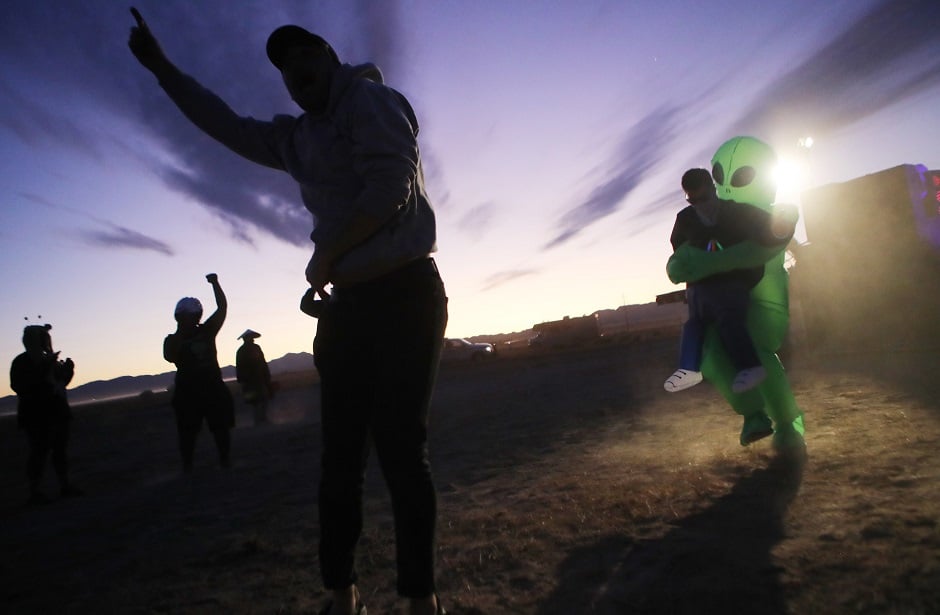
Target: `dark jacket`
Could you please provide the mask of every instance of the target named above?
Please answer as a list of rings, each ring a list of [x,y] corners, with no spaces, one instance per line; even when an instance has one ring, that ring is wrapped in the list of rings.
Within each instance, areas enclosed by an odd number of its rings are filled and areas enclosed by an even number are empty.
[[[10,371],[11,387],[18,395],[17,416],[17,425],[22,429],[47,428],[58,422],[70,421],[71,413],[65,388],[74,376],[74,365],[70,362],[60,361],[53,355],[47,355],[37,362],[25,351],[13,360]]]

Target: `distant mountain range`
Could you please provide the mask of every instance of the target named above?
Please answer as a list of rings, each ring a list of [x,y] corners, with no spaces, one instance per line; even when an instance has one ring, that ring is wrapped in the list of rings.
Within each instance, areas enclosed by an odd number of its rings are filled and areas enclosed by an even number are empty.
[[[125,376],[105,381],[98,380],[67,390],[71,405],[89,401],[137,395],[145,391],[157,392],[166,390],[174,382],[175,370],[155,375]],[[276,375],[314,369],[313,354],[301,352],[302,353],[289,353],[280,358],[268,361],[272,375]],[[15,413],[16,403],[16,396],[7,396],[0,399],[0,415]],[[235,379],[235,367],[230,365],[222,368],[223,380]]]

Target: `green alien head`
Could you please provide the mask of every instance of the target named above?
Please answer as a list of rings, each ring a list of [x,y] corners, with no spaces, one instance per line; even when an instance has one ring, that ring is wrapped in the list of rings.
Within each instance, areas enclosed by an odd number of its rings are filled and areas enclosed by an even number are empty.
[[[776,164],[776,155],[769,145],[753,137],[739,136],[727,141],[719,147],[712,159],[712,176],[716,184],[718,197],[752,205],[768,211],[775,200],[777,186],[773,175]]]

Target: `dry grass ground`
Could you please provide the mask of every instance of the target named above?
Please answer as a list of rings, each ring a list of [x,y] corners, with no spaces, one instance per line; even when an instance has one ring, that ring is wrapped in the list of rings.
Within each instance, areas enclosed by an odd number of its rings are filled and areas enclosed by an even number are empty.
[[[809,462],[803,467],[779,461],[765,440],[745,449],[736,444],[740,421],[707,384],[680,394],[663,393],[660,383],[673,369],[674,340],[628,345],[612,343],[566,352],[502,357],[486,364],[446,365],[439,380],[432,417],[432,459],[439,491],[439,590],[454,614],[673,613],[870,613],[906,615],[940,613],[940,389],[935,352],[820,359],[797,356],[790,369],[794,390],[807,417]],[[216,467],[210,437],[201,435],[194,475],[179,476],[171,412],[163,399],[131,400],[76,409],[71,453],[76,481],[87,495],[38,508],[26,507],[23,471],[26,440],[6,420],[0,426],[0,596],[8,613],[313,613],[323,600],[316,559],[317,383],[308,377],[284,388],[271,411],[277,424],[253,428],[244,408],[234,435],[235,467],[226,472]],[[359,558],[363,594],[371,614],[403,613],[394,596],[394,549],[387,496],[373,464],[368,478],[366,524]]]

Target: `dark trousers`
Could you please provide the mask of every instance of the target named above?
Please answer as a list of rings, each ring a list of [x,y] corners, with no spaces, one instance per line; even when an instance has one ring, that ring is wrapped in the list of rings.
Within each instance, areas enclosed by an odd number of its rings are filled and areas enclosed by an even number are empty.
[[[751,286],[732,279],[690,285],[687,289],[687,299],[689,307],[689,317],[683,327],[680,345],[680,368],[700,372],[703,346],[707,327],[713,325],[735,369],[739,371],[760,365],[760,361],[747,328],[747,315]]]
[[[196,443],[200,428],[199,424],[195,426],[178,421],[177,425],[179,448],[184,469],[187,473],[193,469]],[[218,453],[220,464],[227,467],[230,463],[231,437],[230,429],[226,427],[221,427],[212,431]]]
[[[447,319],[447,297],[433,260],[421,259],[379,278],[350,288],[335,289],[318,323],[314,347],[315,362],[320,375],[323,449],[319,494],[320,536],[319,555],[324,584],[327,589],[343,589],[357,581],[354,554],[362,528],[362,491],[371,438],[391,498],[395,527],[398,594],[410,598],[424,598],[435,591],[434,572],[436,497],[428,457],[427,432],[429,408]]]
[[[174,410],[179,441],[179,447],[184,471],[188,472],[193,469],[195,449],[198,435],[204,422],[213,435],[221,464],[224,468],[230,466],[231,442],[231,429],[234,425],[234,404],[232,396],[227,386],[220,377],[212,377],[202,381],[176,382],[172,402]]]
[[[47,459],[51,451],[52,465],[61,488],[66,488],[68,484],[68,468],[66,451],[69,438],[69,422],[64,419],[46,425],[30,427],[26,430],[29,444],[29,453],[27,461],[27,474],[31,492],[37,491],[42,479]]]

